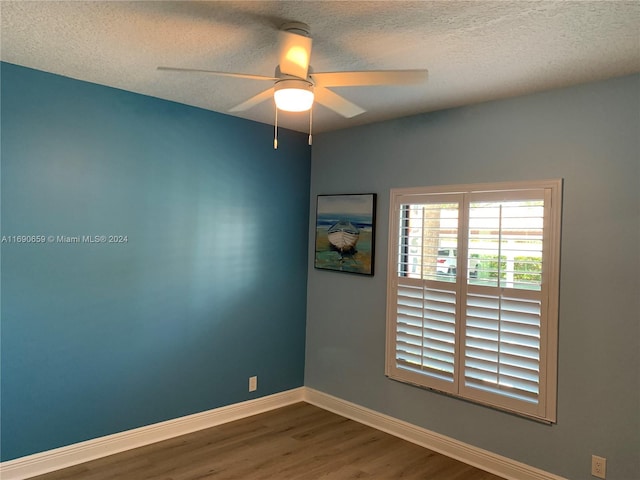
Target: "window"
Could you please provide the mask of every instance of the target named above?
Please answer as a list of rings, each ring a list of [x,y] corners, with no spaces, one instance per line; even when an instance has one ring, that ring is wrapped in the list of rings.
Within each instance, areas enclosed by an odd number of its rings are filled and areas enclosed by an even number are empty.
[[[386,375],[393,379],[428,388],[547,422],[555,422],[556,411],[557,345],[561,200],[561,180],[548,181],[397,189],[391,190],[388,286]]]

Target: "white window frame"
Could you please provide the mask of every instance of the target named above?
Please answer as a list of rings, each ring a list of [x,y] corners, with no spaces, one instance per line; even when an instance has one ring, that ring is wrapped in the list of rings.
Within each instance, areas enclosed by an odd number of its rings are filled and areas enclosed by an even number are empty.
[[[389,246],[388,257],[386,359],[385,374],[392,379],[436,391],[547,423],[555,423],[557,406],[557,357],[559,294],[561,213],[562,205],[562,179],[537,181],[507,182],[391,189],[390,196]],[[542,261],[543,267],[539,294],[540,310],[540,323],[538,393],[534,400],[527,401],[469,386],[465,380],[465,334],[467,293],[475,288],[467,280],[468,215],[470,198],[508,199],[525,198],[532,193],[544,199],[544,207]],[[443,380],[407,367],[397,360],[398,345],[399,307],[398,287],[400,278],[406,290],[424,281],[424,291],[431,291],[439,282],[421,279],[415,280],[399,274],[400,240],[402,225],[401,205],[407,205],[424,203],[426,198],[434,203],[447,202],[452,199],[459,202],[458,231],[458,266],[454,285],[447,283],[446,288],[455,298],[455,343],[453,380]],[[500,296],[508,289],[501,287],[490,287]]]

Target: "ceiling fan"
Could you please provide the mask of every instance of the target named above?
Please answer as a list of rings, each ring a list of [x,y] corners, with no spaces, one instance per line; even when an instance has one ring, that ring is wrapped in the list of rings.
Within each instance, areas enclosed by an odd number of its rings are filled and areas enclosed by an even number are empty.
[[[310,109],[314,100],[348,119],[364,112],[365,110],[326,88],[328,87],[383,85],[403,85],[419,83],[427,79],[427,70],[392,70],[337,72],[313,72],[309,64],[311,53],[312,39],[309,34],[309,26],[303,23],[295,22],[284,24],[279,31],[279,63],[273,77],[195,69],[167,67],[159,66],[160,70],[207,73],[215,75],[274,82],[274,86],[231,108],[232,113],[246,110],[273,97],[279,109],[287,111],[305,111]],[[298,101],[288,105],[284,99],[291,94],[299,96]]]
[[[292,112],[301,112],[310,110],[314,101],[332,110],[346,118],[351,118],[364,113],[364,109],[332,91],[326,87],[390,85],[404,85],[420,83],[427,79],[427,69],[407,70],[348,71],[338,72],[314,72],[310,65],[312,41],[309,26],[301,22],[285,23],[279,30],[279,62],[273,77],[259,75],[159,66],[158,70],[205,73],[214,75],[274,82],[273,86],[231,108],[229,112],[238,112],[247,110],[273,97],[276,105],[276,125],[277,123],[277,109]],[[277,139],[274,143],[277,149]]]

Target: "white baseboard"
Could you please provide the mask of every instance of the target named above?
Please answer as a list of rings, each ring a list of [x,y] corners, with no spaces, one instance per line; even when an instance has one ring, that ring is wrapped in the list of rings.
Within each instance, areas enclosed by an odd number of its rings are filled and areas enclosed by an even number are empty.
[[[510,480],[568,480],[558,476],[411,424],[307,387],[301,387],[292,390],[211,410],[63,447],[1,463],[0,476],[1,480],[22,480],[110,455],[254,415],[302,401],[306,402],[385,432]]]
[[[304,394],[304,386],[292,390],[207,411],[91,440],[0,463],[0,479],[5,480],[21,480],[117,453],[236,420],[302,401]]]
[[[303,398],[306,402],[398,437],[460,461],[509,480],[567,480],[567,479],[459,441],[352,403],[305,386]]]

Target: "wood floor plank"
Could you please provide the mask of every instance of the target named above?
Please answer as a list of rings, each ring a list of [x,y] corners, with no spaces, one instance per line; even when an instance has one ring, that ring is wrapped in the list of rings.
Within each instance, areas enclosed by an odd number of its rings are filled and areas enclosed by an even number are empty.
[[[502,480],[496,476],[359,423],[305,403],[298,403],[286,407],[117,454],[33,478],[37,480],[348,480],[354,479],[405,480]]]

